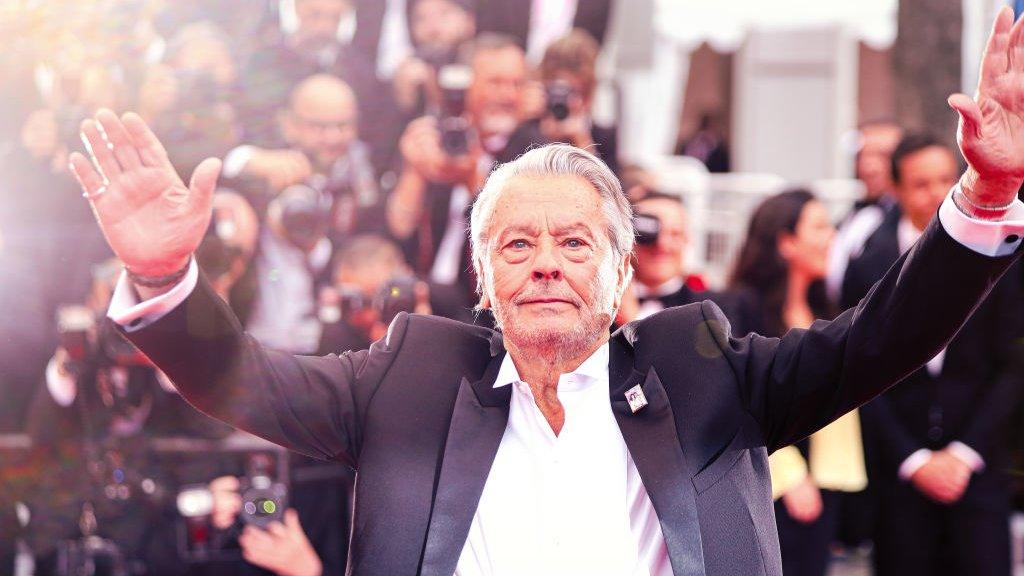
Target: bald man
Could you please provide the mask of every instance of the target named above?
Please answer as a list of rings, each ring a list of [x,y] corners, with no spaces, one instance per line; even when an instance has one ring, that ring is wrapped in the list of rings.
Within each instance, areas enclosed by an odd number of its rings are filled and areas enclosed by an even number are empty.
[[[276,115],[280,141],[285,146],[272,149],[249,145],[240,146],[225,156],[224,173],[226,177],[241,180],[234,187],[248,190],[250,198],[268,198],[295,184],[307,184],[333,198],[332,212],[337,216],[335,231],[346,236],[356,220],[354,212],[374,209],[380,197],[367,146],[358,138],[358,102],[354,92],[345,82],[334,76],[326,74],[315,74],[299,82],[291,92],[286,104]]]

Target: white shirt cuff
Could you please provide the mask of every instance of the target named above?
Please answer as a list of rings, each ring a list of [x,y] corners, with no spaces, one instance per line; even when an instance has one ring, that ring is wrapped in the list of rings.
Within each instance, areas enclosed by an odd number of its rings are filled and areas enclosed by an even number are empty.
[[[900,466],[898,472],[899,478],[905,481],[909,481],[914,474],[929,461],[932,456],[932,451],[927,449],[919,449],[906,458]]]
[[[976,451],[967,445],[959,441],[953,441],[947,446],[947,450],[955,457],[971,468],[973,472],[978,473],[982,472],[985,468],[985,461]]]
[[[244,170],[245,166],[252,157],[257,147],[250,145],[242,145],[234,148],[225,156],[222,166],[221,175],[226,178],[233,178],[238,176]]]
[[[45,374],[47,389],[54,401],[61,407],[68,407],[73,403],[77,392],[77,387],[75,378],[69,374],[62,374],[56,360],[56,355],[49,360],[46,367]]]
[[[157,321],[187,299],[197,285],[199,274],[197,261],[192,257],[187,273],[181,281],[167,292],[143,302],[139,302],[136,291],[123,271],[111,299],[107,314],[109,318],[129,332],[133,332]]]
[[[965,214],[952,202],[952,193],[946,197],[939,210],[939,221],[947,233],[965,247],[984,255],[993,257],[1009,255],[1019,247],[1024,236],[1024,202],[1015,200],[1002,220],[994,221],[975,219]],[[955,184],[953,191],[957,190],[960,184]]]

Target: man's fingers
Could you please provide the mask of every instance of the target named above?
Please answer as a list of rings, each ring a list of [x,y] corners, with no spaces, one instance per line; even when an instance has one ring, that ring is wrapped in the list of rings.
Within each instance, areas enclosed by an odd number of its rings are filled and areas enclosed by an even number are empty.
[[[95,169],[92,164],[85,156],[78,152],[74,152],[70,155],[69,162],[69,167],[83,191],[83,194],[93,202],[98,201],[101,196],[100,190],[104,185],[104,181],[102,177]]]
[[[133,170],[141,165],[140,157],[123,124],[116,114],[108,109],[100,109],[95,116],[103,131],[116,159],[124,170]]]
[[[97,170],[107,183],[121,174],[121,169],[108,144],[102,135],[98,123],[92,119],[85,119],[81,125],[81,134],[83,142]]]
[[[1013,10],[1005,5],[997,15],[982,58],[981,71],[981,79],[982,83],[994,80],[997,76],[1006,72],[1009,66],[1008,53],[1010,42],[1010,34],[1013,23]]]
[[[192,201],[204,206],[209,206],[212,201],[212,196],[221,170],[222,164],[220,160],[215,158],[207,158],[194,170],[190,183],[190,189],[195,196]]]
[[[121,119],[127,133],[135,147],[142,163],[147,166],[157,167],[170,165],[166,150],[142,118],[134,112],[129,112],[123,115]]]
[[[976,138],[981,136],[981,129],[983,118],[980,108],[973,98],[963,94],[958,93],[950,96],[947,101],[950,106],[958,112],[963,123],[963,135]]]

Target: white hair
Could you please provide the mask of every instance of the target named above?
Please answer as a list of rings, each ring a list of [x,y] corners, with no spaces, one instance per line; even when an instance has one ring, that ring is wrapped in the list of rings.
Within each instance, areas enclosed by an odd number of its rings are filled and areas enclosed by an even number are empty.
[[[513,161],[498,166],[491,173],[477,197],[472,210],[470,221],[470,237],[473,264],[477,279],[477,293],[481,295],[488,293],[485,289],[485,275],[490,278],[488,247],[491,219],[498,199],[510,180],[519,176],[575,176],[585,179],[600,195],[602,209],[608,224],[607,232],[616,266],[633,251],[635,236],[631,207],[615,174],[598,158],[585,150],[566,144],[550,144],[531,149]]]

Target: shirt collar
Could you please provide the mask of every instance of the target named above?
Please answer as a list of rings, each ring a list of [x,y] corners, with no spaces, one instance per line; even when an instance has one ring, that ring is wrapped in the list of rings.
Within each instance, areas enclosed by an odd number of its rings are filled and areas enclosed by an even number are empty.
[[[583,376],[593,380],[597,380],[608,375],[609,363],[609,343],[605,342],[574,371],[569,374]],[[510,354],[506,352],[493,387],[498,388],[522,381]]]

